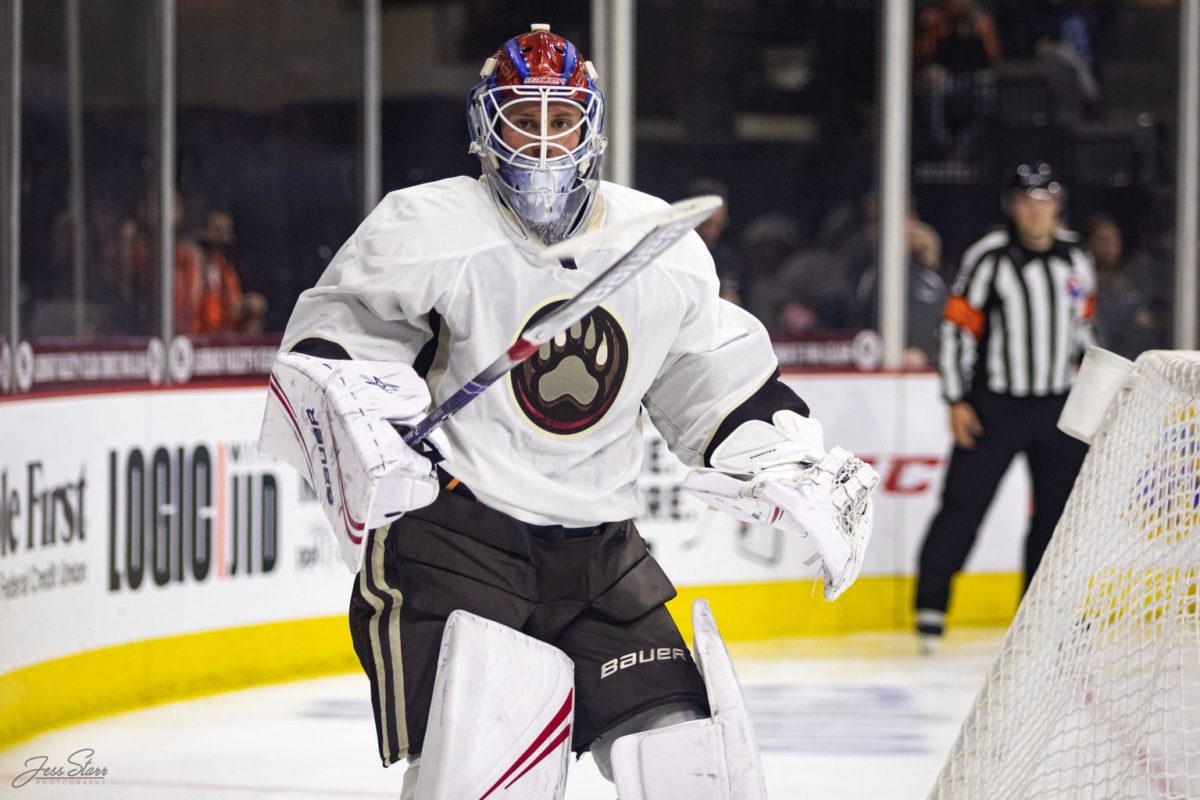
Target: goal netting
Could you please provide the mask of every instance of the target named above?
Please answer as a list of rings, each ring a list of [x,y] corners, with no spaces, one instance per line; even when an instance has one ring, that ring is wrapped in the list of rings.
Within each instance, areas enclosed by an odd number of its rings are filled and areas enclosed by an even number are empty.
[[[931,793],[932,800],[1200,798],[1200,422],[1200,352],[1153,351],[1139,358],[1130,381],[1110,407],[1104,428],[1094,441],[1048,550]]]

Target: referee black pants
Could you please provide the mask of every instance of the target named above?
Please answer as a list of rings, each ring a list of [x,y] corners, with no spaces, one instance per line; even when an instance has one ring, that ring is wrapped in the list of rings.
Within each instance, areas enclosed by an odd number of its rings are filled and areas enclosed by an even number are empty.
[[[1024,587],[1028,587],[1060,517],[1088,449],[1086,445],[1060,432],[1055,426],[1067,396],[1017,397],[982,392],[971,400],[984,431],[970,450],[954,446],[945,476],[940,509],[934,518],[921,547],[915,608],[946,612],[952,577],[961,570],[977,537],[979,526],[1005,472],[1018,452],[1026,455],[1032,483],[1034,509],[1024,548]]]

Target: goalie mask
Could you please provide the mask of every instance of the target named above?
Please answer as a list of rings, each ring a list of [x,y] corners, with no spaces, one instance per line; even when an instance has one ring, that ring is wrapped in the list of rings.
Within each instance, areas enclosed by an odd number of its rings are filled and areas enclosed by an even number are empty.
[[[532,31],[509,40],[484,64],[479,81],[469,93],[468,119],[472,141],[469,151],[479,157],[494,201],[522,237],[550,245],[569,237],[590,216],[599,182],[600,161],[607,142],[603,135],[603,95],[595,84],[596,71],[571,42],[550,32],[547,25],[534,25]]]

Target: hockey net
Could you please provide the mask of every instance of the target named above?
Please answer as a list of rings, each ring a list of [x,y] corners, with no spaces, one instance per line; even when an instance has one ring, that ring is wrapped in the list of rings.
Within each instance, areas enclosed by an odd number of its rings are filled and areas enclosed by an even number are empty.
[[[1157,351],[1139,357],[1131,380],[1110,407],[1104,428],[1093,444],[1045,556],[931,794],[934,800],[981,800],[1141,798],[1200,798],[1200,381],[1200,353]]]

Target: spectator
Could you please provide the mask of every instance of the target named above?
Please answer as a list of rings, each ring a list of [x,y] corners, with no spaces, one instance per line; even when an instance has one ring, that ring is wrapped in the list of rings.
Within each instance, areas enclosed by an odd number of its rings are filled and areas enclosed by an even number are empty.
[[[120,224],[115,241],[116,259],[112,277],[121,297],[130,299],[124,313],[140,320],[145,320],[152,329],[158,320],[158,267],[157,244],[160,231],[158,197],[143,195],[137,202],[134,216]],[[175,231],[179,231],[183,210],[183,199],[177,190],[174,194],[173,223]]]
[[[742,267],[740,253],[732,246],[724,235],[729,225],[729,211],[730,201],[728,185],[713,178],[697,178],[687,185],[685,196],[714,195],[721,197],[725,203],[707,219],[698,225],[696,230],[712,255],[720,282],[722,298],[743,306],[742,289],[740,275]]]
[[[786,329],[781,316],[785,298],[781,297],[779,282],[781,270],[785,261],[803,246],[804,239],[800,224],[793,215],[782,212],[772,212],[758,217],[747,226],[743,239],[744,267],[741,277],[742,298],[746,308],[760,320],[769,331],[780,331]]]
[[[91,259],[88,275],[89,329],[92,333],[104,335],[143,333],[150,330],[152,321],[146,318],[138,318],[138,305],[145,305],[150,298],[148,287],[144,288],[148,296],[140,298],[136,296],[138,289],[133,275],[125,269],[133,263],[122,257],[123,215],[118,203],[110,197],[99,197],[90,206],[91,221],[89,227],[88,242]]]
[[[1007,0],[997,12],[1007,52],[1018,58],[1043,60],[1064,65],[1074,74],[1076,83],[1087,107],[1094,110],[1100,100],[1100,90],[1096,75],[1098,67],[1093,24],[1090,10],[1082,0]]]
[[[1132,359],[1142,352],[1162,345],[1163,340],[1160,315],[1156,314],[1149,294],[1141,281],[1128,270],[1123,259],[1124,249],[1122,233],[1114,217],[1102,214],[1093,217],[1087,225],[1085,244],[1095,263],[1097,281],[1095,326],[1097,338],[1104,347]]]
[[[1091,263],[1074,236],[1057,228],[1065,191],[1046,163],[1022,164],[1013,174],[1004,198],[1009,221],[1007,229],[987,234],[967,251],[945,308],[939,364],[954,446],[944,480],[941,506],[926,535],[920,554],[916,599],[917,630],[928,650],[942,634],[952,579],[966,561],[984,515],[1005,472],[1016,454],[1025,452],[1033,485],[1034,511],[1023,550],[1026,587],[1039,564],[1086,453],[1086,446],[1056,429],[1081,351],[1090,342],[1093,278]]]
[[[941,239],[935,229],[920,220],[911,196],[906,219],[907,273],[906,287],[907,317],[906,346],[903,357],[903,366],[908,369],[928,366],[936,360],[938,330],[947,296],[947,288],[940,275],[941,261]],[[878,328],[878,226],[877,197],[871,192],[864,201],[867,222],[866,239],[871,248],[865,252],[869,262],[858,283],[855,295],[856,327]]]
[[[777,316],[777,324],[780,331],[796,336],[830,330],[845,329],[851,326],[853,292],[852,285],[847,279],[845,256],[839,249],[826,243],[822,236],[792,254],[782,265],[775,289],[774,299],[780,306]]]
[[[176,247],[175,282],[176,332],[192,335],[239,331],[244,332],[261,332],[263,316],[266,310],[266,299],[259,293],[243,293],[237,272],[228,256],[228,250],[235,242],[233,219],[227,212],[211,210],[206,216],[205,226],[196,234],[196,242],[179,241]]]
[[[956,159],[966,158],[985,126],[993,105],[994,69],[1001,59],[1001,50],[992,18],[972,0],[942,0],[921,14],[916,39],[916,66],[928,103],[930,134],[933,144]]]

